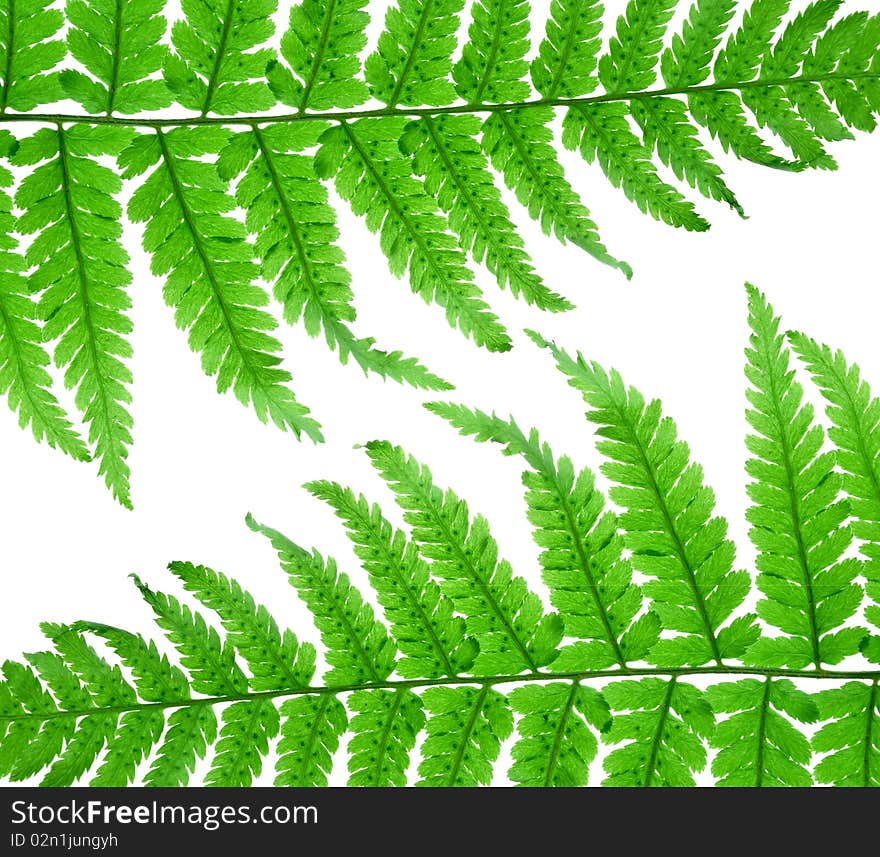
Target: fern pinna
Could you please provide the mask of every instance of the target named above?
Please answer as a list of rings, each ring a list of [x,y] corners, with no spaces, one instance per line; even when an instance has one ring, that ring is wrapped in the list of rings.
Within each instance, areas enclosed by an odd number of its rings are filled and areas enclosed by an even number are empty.
[[[368,45],[369,6],[366,0],[310,0],[279,10],[276,0],[186,0],[166,15],[164,0],[0,0],[0,162],[0,219],[0,386],[24,428],[78,459],[96,458],[113,495],[129,506],[131,276],[121,238],[123,223],[143,224],[143,243],[175,319],[216,384],[281,428],[320,441],[320,425],[292,392],[276,335],[277,312],[368,372],[433,391],[449,386],[415,359],[354,334],[354,296],[329,187],[375,232],[394,276],[407,275],[414,292],[442,307],[450,324],[488,350],[505,351],[511,340],[476,283],[469,260],[483,264],[503,288],[546,311],[566,310],[572,302],[547,286],[536,271],[500,190],[501,181],[544,230],[630,275],[630,267],[610,253],[558,160],[558,144],[579,152],[642,210],[671,225],[699,231],[709,227],[681,185],[743,213],[710,150],[780,169],[834,168],[827,144],[874,128],[880,103],[880,16],[842,9],[842,0],[791,4],[789,0],[633,0],[607,29],[597,0],[555,0],[540,23],[525,0],[407,0],[388,9],[382,34]],[[83,439],[54,394],[49,362],[62,369],[89,437]],[[532,56],[532,28],[544,31]],[[553,120],[563,119],[558,142]],[[289,19],[279,34],[273,21]]]
[[[182,785],[198,776],[210,785],[249,785],[273,756],[275,783],[293,786],[324,786],[345,757],[352,786],[469,786],[499,782],[502,747],[509,746],[508,782],[531,786],[577,786],[600,780],[611,786],[685,786],[710,778],[724,786],[880,785],[880,402],[845,357],[797,332],[785,336],[763,294],[749,287],[751,338],[747,354],[751,538],[758,553],[756,578],[738,567],[726,521],[714,512],[714,496],[671,419],[618,375],[542,340],[571,386],[582,394],[597,432],[608,499],[590,469],[581,469],[513,420],[447,402],[428,407],[461,431],[521,459],[527,509],[549,606],[502,557],[487,522],[452,491],[436,485],[430,470],[391,442],[369,442],[364,451],[401,506],[405,528],[394,528],[378,506],[346,486],[319,480],[305,487],[340,517],[373,591],[369,602],[333,559],[249,518],[250,528],[267,537],[320,635],[321,676],[316,648],[285,629],[233,579],[203,566],[176,561],[169,568],[189,597],[183,601],[134,579],[166,638],[159,644],[111,625],[85,621],[43,625],[53,648],[4,663],[0,685],[0,774],[14,781],[41,777],[44,785]],[[791,355],[795,353],[826,404],[827,432],[805,398]]]

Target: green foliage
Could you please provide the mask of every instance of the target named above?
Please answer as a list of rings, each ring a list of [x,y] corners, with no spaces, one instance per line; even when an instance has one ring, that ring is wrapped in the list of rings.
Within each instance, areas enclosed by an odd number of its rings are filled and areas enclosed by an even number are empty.
[[[714,514],[714,499],[672,422],[617,374],[533,335],[585,399],[610,487],[607,498],[597,477],[509,418],[456,404],[432,402],[428,408],[460,431],[523,461],[524,501],[551,610],[500,555],[486,520],[400,447],[374,440],[363,451],[393,493],[404,524],[395,529],[379,507],[349,487],[330,481],[310,481],[304,488],[337,513],[362,568],[347,574],[337,562],[248,517],[248,527],[267,538],[299,599],[312,615],[320,647],[285,629],[236,580],[204,566],[178,561],[170,566],[184,597],[158,592],[134,578],[165,639],[158,642],[94,621],[43,625],[52,648],[3,663],[0,673],[0,778],[62,786],[74,784],[178,786],[197,779],[209,785],[248,786],[274,757],[274,782],[284,786],[325,786],[347,766],[351,786],[479,786],[502,782],[499,759],[512,758],[505,781],[525,786],[580,786],[596,782],[625,787],[716,785],[737,787],[833,785],[880,786],[880,672],[875,669],[877,637],[858,627],[858,616],[877,620],[876,443],[879,408],[855,365],[800,333],[788,335],[828,408],[828,440],[808,406],[773,309],[755,288],[747,288],[752,333],[747,358],[752,488],[748,515],[759,552],[756,588],[763,596],[755,617],[745,607],[753,580],[737,567],[725,520]],[[855,538],[866,561],[842,559],[829,547]]]
[[[131,135],[125,129],[76,125],[52,129],[44,128],[22,141],[13,158],[15,164],[35,167],[16,191],[15,204],[22,212],[15,227],[24,235],[36,235],[26,253],[29,292],[40,296],[36,308],[45,341],[55,341],[54,361],[63,370],[65,386],[76,390],[76,404],[89,428],[89,439],[108,487],[123,505],[130,506],[127,457],[132,421],[129,411],[131,373],[124,361],[132,355],[127,336],[130,332],[127,255],[121,244],[121,207],[114,197],[121,191],[121,180],[95,158],[119,153]]]
[[[702,467],[691,462],[688,445],[678,438],[673,420],[663,416],[659,400],[647,402],[635,388],[627,388],[621,376],[577,355],[576,359],[536,336],[537,342],[550,348],[560,370],[568,377],[568,384],[581,392],[589,408],[586,418],[600,427],[598,448],[607,460],[601,470],[613,484],[608,496],[624,510],[620,520],[625,544],[632,554],[633,567],[650,579],[643,588],[652,601],[663,628],[679,632],[677,637],[660,640],[648,655],[648,660],[681,665],[697,665],[740,657],[760,633],[751,614],[733,616],[743,604],[750,587],[748,572],[734,569],[735,548],[727,537],[727,521],[714,515],[714,493],[702,483]]]
[[[306,0],[290,9],[289,27],[281,39],[281,54],[288,66],[271,59],[267,68],[268,83],[278,101],[301,110],[312,109],[351,108],[368,100],[368,90],[364,81],[357,78],[360,68],[358,53],[366,44],[365,28],[369,21],[369,15],[363,10],[367,0]]]
[[[167,47],[159,42],[166,30],[166,22],[161,13],[164,7],[164,0],[71,0],[65,6],[65,13],[71,25],[67,38],[70,55],[85,67],[92,76],[66,68],[59,77],[65,94],[79,102],[89,113],[129,114],[166,107],[172,102],[171,94],[161,80],[149,78],[160,70],[167,55]]]
[[[844,8],[843,0],[820,0],[793,14],[790,0],[632,0],[610,18],[601,0],[552,0],[543,33],[536,33],[529,0],[401,0],[390,5],[374,44],[368,0],[233,0],[85,0],[67,0],[62,9],[43,0],[0,0],[0,125],[23,129],[25,119],[43,127],[32,139],[1,131],[0,184],[19,205],[0,200],[5,235],[0,272],[0,389],[34,436],[80,459],[94,457],[117,499],[130,504],[126,451],[130,443],[126,262],[116,240],[122,214],[110,199],[132,192],[127,221],[145,223],[144,240],[180,328],[186,330],[206,372],[265,421],[318,441],[319,422],[296,397],[281,361],[273,297],[286,323],[297,324],[365,371],[422,389],[443,390],[450,386],[415,359],[356,332],[355,288],[347,266],[328,184],[367,223],[396,277],[407,276],[414,293],[442,308],[449,323],[488,351],[506,351],[512,340],[480,289],[468,258],[493,274],[499,285],[543,311],[565,311],[579,296],[557,293],[545,285],[499,189],[501,180],[542,230],[632,277],[631,267],[603,244],[595,221],[561,166],[559,147],[577,151],[643,212],[672,226],[701,232],[709,227],[698,196],[744,213],[715,150],[767,167],[795,171],[835,167],[830,145],[876,128],[880,102],[880,16]],[[42,312],[64,297],[33,273],[36,257],[18,253],[13,239],[33,234],[36,247],[68,242],[81,253],[86,303],[99,301],[101,324],[51,324]],[[90,151],[64,150],[68,180],[88,188],[44,220],[34,219],[25,187],[41,169],[41,193],[60,195],[67,179],[48,183],[52,135]],[[67,369],[89,437],[85,444],[54,394],[45,348],[62,368],[76,344],[87,351]],[[99,274],[89,252],[108,248],[107,269]],[[43,156],[22,158],[16,152],[46,144]],[[3,165],[10,161],[22,170],[18,188]],[[81,106],[83,116],[67,113],[70,98]],[[275,20],[287,22],[276,43]]]
[[[803,388],[790,376],[789,355],[771,308],[759,291],[749,286],[750,325],[752,330],[746,373],[751,385],[747,418],[755,433],[746,439],[752,457],[746,467],[752,479],[748,491],[754,505],[749,509],[750,535],[759,553],[757,586],[766,598],[757,604],[759,615],[783,634],[757,642],[748,659],[776,666],[802,667],[808,664],[835,663],[856,652],[865,634],[861,628],[840,627],[858,611],[864,592],[854,581],[862,566],[854,558],[843,558],[852,540],[852,531],[845,523],[850,513],[848,500],[840,498],[842,479],[835,469],[836,457],[834,451],[821,452],[825,441],[823,428],[814,423],[812,406],[803,403]]]
[[[767,678],[763,682],[750,679],[711,686],[708,697],[716,714],[732,714],[717,725],[711,744],[720,749],[712,764],[712,773],[718,778],[718,785],[743,787],[782,786],[802,787],[811,785],[812,779],[807,767],[811,758],[810,742],[785,716],[803,724],[811,723],[820,718],[816,703],[789,680]]]
[[[693,774],[701,772],[706,765],[707,755],[703,739],[712,734],[714,723],[712,708],[698,689],[673,677],[669,679],[645,678],[638,681],[624,681],[610,684],[602,691],[614,715],[607,739],[610,744],[624,744],[609,754],[604,763],[606,774],[605,785],[619,787],[682,787],[695,785]]]

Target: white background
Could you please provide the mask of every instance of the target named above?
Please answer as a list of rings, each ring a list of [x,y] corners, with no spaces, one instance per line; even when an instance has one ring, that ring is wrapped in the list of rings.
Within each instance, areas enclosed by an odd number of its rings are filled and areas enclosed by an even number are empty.
[[[578,465],[599,466],[592,429],[583,419],[580,398],[521,331],[527,326],[620,372],[648,396],[660,396],[716,491],[719,512],[728,518],[744,567],[754,561],[746,530],[743,350],[747,341],[745,280],[764,289],[785,324],[844,350],[880,390],[880,349],[877,342],[880,284],[876,264],[880,134],[833,146],[840,170],[792,175],[738,162],[712,146],[749,219],[690,193],[713,226],[707,234],[689,234],[649,220],[576,155],[563,154],[567,175],[587,203],[611,252],[633,264],[632,282],[578,250],[546,238],[504,191],[537,268],[549,285],[576,303],[579,309],[557,316],[541,313],[499,291],[489,273],[479,269],[477,279],[516,343],[511,354],[489,355],[448,327],[440,309],[427,306],[389,273],[374,236],[339,203],[342,242],[354,278],[360,335],[375,335],[380,347],[402,349],[457,386],[447,399],[515,415],[522,426],[537,426],[560,454],[567,451]],[[388,517],[400,522],[389,493],[355,445],[381,438],[400,444],[431,467],[439,484],[453,487],[489,519],[504,556],[544,595],[525,518],[518,461],[464,438],[420,406],[434,397],[363,375],[356,366],[342,367],[321,341],[310,340],[300,328],[278,328],[295,391],[324,426],[327,443],[318,447],[263,425],[230,396],[219,397],[175,325],[140,246],[141,228],[127,225],[124,240],[133,263],[134,379],[133,513],[116,505],[96,475],[97,465],[79,464],[33,441],[5,408],[0,414],[2,552],[0,556],[0,659],[44,646],[38,622],[92,619],[153,634],[150,614],[127,576],[134,571],[155,588],[177,590],[165,567],[171,559],[206,563],[235,577],[305,640],[318,637],[275,562],[270,546],[243,525],[247,511],[304,545],[334,555],[358,583],[366,584],[334,515],[299,486],[313,478],[337,479],[385,505]],[[880,4],[863,0],[848,7],[880,11]],[[345,781],[341,763],[334,781]]]

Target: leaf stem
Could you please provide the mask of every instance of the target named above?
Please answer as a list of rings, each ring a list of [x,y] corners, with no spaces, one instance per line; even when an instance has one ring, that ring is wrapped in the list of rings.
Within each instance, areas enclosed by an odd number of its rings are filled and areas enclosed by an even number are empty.
[[[764,749],[766,730],[766,722],[770,697],[772,678],[768,676],[765,682],[762,694],[762,698],[760,712],[759,729],[756,737],[757,742],[756,755],[756,779],[755,786],[760,788],[763,784],[764,764]]]
[[[738,666],[713,666],[669,669],[632,667],[580,672],[533,672],[495,676],[445,677],[430,679],[388,680],[345,685],[318,686],[197,698],[190,698],[119,706],[95,707],[72,710],[0,716],[0,723],[10,723],[31,720],[44,720],[110,713],[120,714],[133,711],[219,705],[242,701],[322,695],[334,696],[362,690],[384,689],[389,690],[409,689],[413,690],[439,686],[481,686],[488,687],[505,684],[525,684],[558,680],[572,681],[605,680],[646,677],[674,678],[729,676],[817,679],[835,681],[860,680],[873,682],[875,705],[880,701],[880,692],[876,689],[880,681],[880,671],[784,669]]]
[[[605,103],[697,94],[709,92],[739,91],[756,88],[783,87],[807,83],[850,82],[861,80],[880,80],[880,70],[855,73],[832,73],[821,75],[805,75],[782,79],[763,79],[741,82],[726,82],[649,90],[606,94],[573,98],[539,98],[516,102],[471,104],[465,103],[433,107],[383,107],[321,112],[317,111],[271,114],[223,116],[209,116],[201,114],[177,118],[158,118],[30,112],[0,115],[0,122],[46,122],[56,124],[60,122],[82,122],[87,124],[155,128],[195,125],[252,125],[256,122],[266,123],[322,120],[334,122],[342,122],[364,118],[414,117],[453,114],[507,113],[515,110],[545,107],[558,107],[565,108]]]
[[[651,786],[651,782],[653,778],[661,744],[663,743],[663,733],[671,706],[671,702],[678,676],[673,675],[668,683],[661,707],[657,726],[652,743],[651,752],[646,767],[646,774],[643,786],[647,788]]]

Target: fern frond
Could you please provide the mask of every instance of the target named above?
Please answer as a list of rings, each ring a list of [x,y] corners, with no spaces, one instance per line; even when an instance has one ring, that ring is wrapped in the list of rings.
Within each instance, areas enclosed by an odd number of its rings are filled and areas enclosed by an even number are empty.
[[[398,352],[385,352],[375,348],[371,339],[357,339],[348,325],[356,319],[349,274],[344,265],[344,254],[336,243],[339,235],[334,209],[329,205],[328,194],[314,172],[313,158],[300,153],[314,146],[327,124],[318,121],[287,126],[253,127],[251,131],[232,136],[220,151],[217,162],[220,177],[228,181],[242,174],[236,188],[236,200],[247,211],[246,228],[256,237],[254,248],[260,260],[262,280],[275,283],[274,294],[284,308],[284,319],[292,324],[302,320],[309,335],[316,336],[323,330],[328,346],[338,348],[341,362],[346,363],[350,355],[363,369],[419,388],[446,389],[450,386],[411,358],[405,358]]]
[[[714,723],[713,711],[703,695],[697,688],[673,678],[669,679],[648,678],[612,683],[603,689],[603,694],[611,708],[613,719],[606,740],[612,745],[626,742],[624,746],[613,750],[604,762],[604,768],[608,776],[604,782],[607,786],[678,787],[694,785],[693,774],[702,771],[707,762],[707,753],[702,739],[711,734]]]
[[[351,785],[477,786],[495,782],[501,756],[513,758],[507,780],[526,786],[584,785],[601,750],[607,786],[692,786],[708,767],[714,783],[726,786],[880,785],[880,673],[866,667],[873,655],[855,618],[866,593],[859,583],[821,567],[831,542],[851,540],[834,504],[868,517],[860,474],[871,458],[876,409],[867,386],[843,358],[796,334],[791,337],[827,400],[842,473],[838,474],[804,405],[773,311],[757,290],[749,289],[752,341],[748,354],[753,426],[751,474],[762,472],[762,503],[749,512],[759,547],[759,616],[741,615],[750,580],[735,570],[724,521],[713,517],[713,498],[670,421],[617,376],[548,344],[568,382],[584,395],[599,432],[613,507],[608,507],[593,477],[512,420],[456,405],[433,403],[428,408],[464,433],[523,459],[527,510],[554,614],[501,559],[487,523],[452,492],[437,488],[428,469],[388,442],[370,442],[364,450],[403,508],[405,529],[394,530],[377,505],[333,481],[313,481],[305,487],[341,517],[388,626],[335,562],[248,518],[249,527],[267,537],[320,635],[323,675],[315,677],[319,651],[281,627],[236,581],[204,566],[178,562],[169,567],[185,591],[210,612],[205,615],[135,579],[175,654],[167,656],[151,641],[108,625],[84,621],[42,626],[54,649],[4,663],[0,680],[0,776],[19,782],[41,775],[46,785],[186,785],[204,758],[207,785],[251,784],[273,754],[276,785],[326,786],[343,756]],[[804,583],[772,573],[799,569],[781,553],[793,520],[816,545],[807,555],[813,588],[820,660],[810,661]],[[764,498],[798,497],[816,472],[823,476],[795,505],[776,513]],[[791,486],[777,478],[786,461],[774,436],[790,442]],[[846,668],[830,666],[845,641],[849,648]],[[874,547],[870,526],[860,530],[869,558]],[[871,583],[875,562],[856,563]],[[834,497],[823,494],[833,478]]]
[[[76,404],[89,427],[89,439],[108,487],[122,504],[130,507],[128,452],[132,422],[129,412],[131,373],[124,361],[131,357],[129,308],[127,254],[121,243],[120,206],[115,197],[121,189],[121,180],[96,158],[119,153],[131,136],[126,129],[77,125],[66,127],[60,125],[53,130],[42,129],[23,141],[13,159],[17,165],[38,165],[19,187],[14,201],[22,211],[15,228],[24,234],[36,234],[25,255],[31,270],[28,280],[29,292],[39,295],[37,305],[44,341],[56,341],[54,356],[57,367],[65,369],[65,386],[76,389]]]
[[[456,34],[459,24],[459,15],[464,6],[464,0],[405,0],[387,12],[384,32],[380,35],[377,48],[367,59],[365,65],[365,76],[373,96],[389,107],[404,105],[444,105],[454,100],[455,90],[449,78],[452,70],[451,56],[456,46]]]
[[[758,605],[758,615],[784,635],[758,641],[748,654],[750,662],[803,667],[811,663],[820,669],[823,663],[835,664],[857,651],[865,632],[861,628],[840,628],[859,608],[863,591],[854,581],[861,568],[858,560],[842,558],[852,541],[852,532],[845,522],[849,514],[848,502],[840,498],[841,481],[832,452],[823,452],[824,430],[814,423],[812,406],[803,403],[803,390],[791,375],[788,350],[779,331],[779,322],[763,295],[751,285],[748,289],[751,335],[746,373],[750,383],[748,420],[755,433],[746,440],[752,456],[746,467],[752,479],[748,490],[753,503],[747,516],[752,527],[749,534],[759,552],[757,586],[766,597]]]
[[[630,114],[630,108],[622,102],[570,109],[565,118],[563,142],[567,148],[579,151],[588,163],[598,163],[612,185],[623,190],[626,196],[644,212],[673,226],[680,226],[692,231],[703,231],[709,228],[708,222],[698,215],[691,204],[674,188],[663,181],[651,161],[651,151],[632,132],[627,121]],[[686,143],[683,147],[680,134],[673,138],[679,147],[688,148]]]
[[[544,38],[538,48],[538,54],[531,64],[531,77],[536,89],[545,99],[572,98],[586,95],[596,89],[599,83],[596,73],[602,30],[601,22],[602,6],[598,0],[556,0],[552,4]]]
[[[426,117],[407,126],[400,141],[402,149],[413,156],[413,171],[424,177],[426,191],[437,199],[464,249],[493,273],[502,289],[509,284],[512,293],[545,310],[558,311],[574,308],[567,300],[547,288],[534,270],[489,171],[487,158],[474,138],[479,132],[479,121],[473,116]]]
[[[711,744],[719,750],[712,763],[712,773],[718,778],[717,785],[740,787],[782,786],[805,787],[813,783],[807,766],[811,759],[810,743],[791,721],[809,725],[819,719],[819,712],[815,702],[789,680],[775,680],[768,676],[763,682],[753,679],[716,685],[708,689],[707,696],[715,713],[732,715],[718,723]]]
[[[284,718],[278,750],[280,755],[275,782],[276,786],[310,787],[327,785],[327,778],[332,768],[333,756],[338,749],[341,735],[345,733],[348,726],[348,719],[345,707],[333,694],[322,694],[288,699],[281,707],[281,713]]]
[[[872,683],[848,682],[839,688],[821,691],[816,698],[821,718],[826,723],[813,738],[813,750],[826,754],[816,767],[815,775],[818,782],[837,786],[880,787],[880,692],[876,678]]]
[[[589,407],[587,418],[598,425],[601,439],[597,446],[607,460],[601,470],[614,484],[609,496],[625,510],[620,520],[626,532],[625,543],[632,552],[634,569],[653,579],[644,586],[663,627],[678,635],[660,640],[648,655],[650,662],[680,666],[741,657],[760,633],[751,614],[730,618],[742,604],[750,588],[747,572],[734,570],[734,544],[726,538],[728,522],[713,515],[714,493],[703,484],[701,466],[691,463],[688,444],[678,439],[675,423],[662,415],[660,401],[647,402],[637,390],[627,387],[617,372],[608,373],[596,363],[587,363],[579,353],[576,358],[535,336],[537,342],[550,349],[561,372],[568,377],[569,385],[580,391]]]
[[[316,626],[327,649],[327,661],[333,667],[327,674],[328,680],[341,685],[355,685],[362,682],[380,682],[391,674],[396,658],[396,644],[379,621],[374,618],[372,609],[355,587],[351,586],[348,576],[338,572],[335,561],[304,550],[277,531],[264,526],[249,517],[248,522],[251,529],[264,535],[276,550],[292,585],[313,614]]]
[[[445,492],[433,484],[430,472],[398,447],[382,442],[367,444],[367,451],[374,466],[395,493],[421,553],[432,561],[432,571],[441,581],[441,589],[467,618],[467,628],[479,644],[480,650],[474,666],[475,671],[519,672],[526,668],[533,671],[553,661],[562,632],[562,625],[557,614],[545,614],[537,596],[529,591],[522,578],[514,577],[509,563],[498,559],[498,547],[491,535],[486,520],[480,516],[470,519],[467,505],[450,490]]]
[[[72,0],[66,4],[65,13],[71,25],[67,40],[71,55],[86,68],[90,75],[69,69],[61,72],[60,81],[65,94],[77,101],[90,113],[114,113],[131,114],[168,107],[173,98],[162,80],[152,78],[162,67],[168,52],[167,47],[160,41],[166,31],[166,22],[161,13],[165,5],[164,0]]]
[[[7,395],[10,408],[18,413],[20,427],[30,426],[36,440],[42,440],[79,460],[88,460],[88,449],[72,426],[51,390],[52,380],[46,368],[51,361],[42,344],[42,333],[37,323],[37,308],[28,292],[24,260],[19,252],[13,233],[15,219],[12,214],[12,202],[6,190],[12,183],[12,177],[7,169],[0,167],[0,392]],[[7,157],[16,151],[18,143],[6,132],[0,131],[0,154]]]
[[[152,273],[166,276],[165,301],[174,308],[178,327],[189,330],[190,348],[201,353],[204,372],[217,376],[218,391],[232,389],[239,402],[252,405],[263,423],[269,418],[280,428],[321,440],[320,428],[286,386],[290,374],[278,367],[280,345],[269,333],[277,325],[273,317],[263,309],[269,298],[253,281],[257,273],[252,245],[247,242],[244,225],[226,214],[235,206],[215,168],[199,157],[217,154],[227,142],[228,132],[216,127],[196,127],[138,136],[119,157],[127,177],[150,173],[132,197],[128,207],[129,217],[136,222],[146,222],[143,247],[152,254]]]
[[[453,77],[458,95],[470,104],[485,102],[496,103],[513,102],[527,99],[531,89],[525,78],[528,71],[528,64],[525,58],[529,50],[529,0],[476,0],[471,9],[472,20],[468,28],[468,40],[463,47],[461,57],[453,68]]]
[[[412,177],[409,159],[401,154],[398,143],[406,125],[405,119],[364,119],[329,129],[321,138],[322,148],[315,159],[319,174],[328,177],[334,175],[337,193],[350,203],[355,214],[366,217],[367,228],[380,234],[382,248],[388,258],[392,273],[399,277],[408,270],[413,291],[427,302],[433,301],[445,308],[447,320],[492,352],[509,350],[511,343],[503,327],[482,299],[462,252],[448,232],[446,222],[436,202],[421,181]]]
[[[315,482],[306,486],[312,494],[328,503],[345,524],[356,551],[370,577],[370,581],[385,612],[401,651],[405,656],[396,665],[397,671],[406,678],[456,676],[472,667],[478,648],[474,640],[466,636],[464,620],[455,616],[452,601],[443,594],[431,577],[429,567],[419,555],[415,546],[401,531],[394,531],[377,506],[371,506],[363,496],[356,497],[352,491],[335,483]]]
[[[523,786],[540,787],[554,786],[565,787],[587,785],[589,765],[597,755],[598,742],[590,727],[603,732],[609,730],[611,719],[608,704],[600,693],[575,681],[568,685],[558,683],[517,688],[510,694],[510,703],[514,711],[522,716],[518,725],[519,739],[512,749],[514,763],[510,771],[510,779]]]
[[[634,621],[643,601],[639,588],[632,583],[632,567],[624,555],[617,515],[604,510],[605,500],[595,486],[594,474],[585,469],[576,473],[568,456],[556,461],[549,445],[540,441],[537,431],[523,432],[515,422],[459,406],[433,402],[428,408],[454,425],[461,433],[504,445],[504,454],[521,456],[530,468],[523,475],[529,519],[534,528],[535,542],[543,548],[540,561],[553,606],[558,610],[568,636],[578,641],[563,649],[554,664],[556,670],[600,669],[642,659],[658,639],[660,628],[656,614],[648,613]]]
[[[850,366],[841,352],[834,352],[803,335],[795,333],[790,335],[793,347],[808,369],[826,401],[826,413],[832,425],[827,434],[836,447],[836,463],[843,472],[842,485],[847,495],[853,535],[859,540],[861,552],[868,561],[863,570],[867,580],[866,591],[873,604],[865,608],[865,618],[880,631],[880,401],[873,397],[869,386],[861,377],[857,365]],[[880,663],[880,638],[875,637],[862,643],[863,650],[872,661]]]
[[[423,759],[419,767],[420,786],[469,787],[489,784],[492,775],[493,765],[499,756],[502,742],[512,733],[513,717],[507,700],[498,692],[487,686],[477,687],[431,687],[423,693],[423,701],[428,713],[426,729],[427,735],[422,750]]]
[[[672,89],[698,85],[710,77],[712,61],[737,7],[736,0],[697,0],[690,10],[687,20],[683,23],[681,32],[674,36],[670,47],[664,50],[660,59],[660,68],[665,87]]]
[[[277,0],[182,0],[184,19],[176,21],[172,28],[172,44],[175,50],[167,58],[164,65],[164,81],[182,107],[202,113],[231,114],[267,109],[273,105],[274,98],[265,80],[266,65],[273,58],[270,49],[261,47],[273,34],[274,28],[271,17],[277,7]]]
[[[395,691],[377,690],[352,693],[349,704],[356,713],[349,724],[353,734],[349,744],[349,785],[381,787],[406,785],[410,754],[425,723],[421,700],[411,691],[402,689]]]
[[[60,36],[65,20],[59,8],[46,8],[53,5],[50,0],[5,0],[0,6],[0,85],[0,113],[10,109],[23,112],[32,110],[39,105],[59,100],[62,95],[58,74],[54,70],[66,53],[66,47]]]
[[[362,67],[357,56],[366,44],[365,29],[370,17],[363,9],[368,0],[306,0],[290,9],[289,27],[281,39],[281,54],[287,66],[270,59],[267,69],[268,84],[278,101],[302,111],[354,107],[366,101],[369,95],[366,83],[357,77]]]
[[[569,241],[605,263],[618,268],[629,278],[633,273],[628,264],[611,257],[599,238],[598,230],[589,213],[565,177],[563,169],[551,144],[553,133],[549,127],[554,115],[550,108],[495,112],[485,121],[481,143],[494,168],[503,175],[505,183],[516,195],[531,217],[540,223],[545,234],[552,234],[564,242]]]

